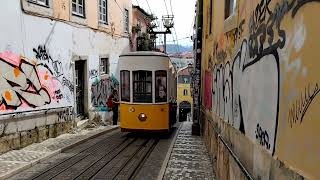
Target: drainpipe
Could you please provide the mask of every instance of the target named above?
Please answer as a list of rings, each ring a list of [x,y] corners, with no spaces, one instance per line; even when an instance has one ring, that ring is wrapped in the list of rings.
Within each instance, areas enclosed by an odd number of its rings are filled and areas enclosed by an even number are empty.
[[[200,127],[201,113],[200,109],[201,105],[201,94],[200,96],[201,90],[201,62],[202,42],[202,37],[203,17],[203,0],[198,0],[197,4],[196,17],[196,36],[194,46],[195,44],[195,65],[193,81],[194,85],[194,91],[193,95],[194,103],[194,110],[193,117],[192,134],[195,135],[200,135]]]

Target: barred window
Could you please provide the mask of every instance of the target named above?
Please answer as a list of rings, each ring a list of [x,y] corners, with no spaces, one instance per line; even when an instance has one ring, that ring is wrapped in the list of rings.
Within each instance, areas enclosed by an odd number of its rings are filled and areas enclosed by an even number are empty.
[[[129,32],[129,13],[128,9],[125,9],[125,15],[124,13],[125,18],[124,16],[125,28],[125,32]]]
[[[121,101],[128,102],[130,102],[130,71],[124,70],[123,69],[120,73],[121,87]]]
[[[166,102],[167,100],[167,72],[163,70],[160,70],[155,72],[155,102]]]
[[[150,71],[133,71],[133,102],[144,103],[152,103],[152,72]]]
[[[100,72],[101,76],[103,74],[108,74],[109,72],[109,62],[108,58],[101,58],[100,61]]]

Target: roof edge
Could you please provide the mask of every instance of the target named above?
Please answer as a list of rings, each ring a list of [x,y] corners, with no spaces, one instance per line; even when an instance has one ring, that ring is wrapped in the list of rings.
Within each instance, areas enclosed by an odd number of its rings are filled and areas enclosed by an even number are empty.
[[[132,7],[137,9],[143,14],[147,17],[151,19],[152,15],[152,14],[147,13],[146,11],[139,6],[135,5],[132,5]]]

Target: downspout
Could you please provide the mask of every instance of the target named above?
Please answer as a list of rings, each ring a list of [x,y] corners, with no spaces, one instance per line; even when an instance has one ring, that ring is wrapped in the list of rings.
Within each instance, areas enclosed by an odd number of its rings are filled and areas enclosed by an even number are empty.
[[[72,67],[71,66],[72,70],[73,84],[74,89],[73,90],[73,97],[74,101],[73,110],[74,119],[76,119],[77,114],[76,113],[76,85],[75,78],[76,80],[75,69],[75,63],[74,58],[73,56],[70,63]]]

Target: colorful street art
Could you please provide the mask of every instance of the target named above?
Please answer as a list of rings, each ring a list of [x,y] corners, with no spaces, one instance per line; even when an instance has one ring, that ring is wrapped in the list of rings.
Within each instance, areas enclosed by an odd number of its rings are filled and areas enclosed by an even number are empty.
[[[320,175],[315,167],[319,166],[320,158],[319,152],[320,142],[313,137],[319,136],[320,123],[318,120],[320,116],[320,88],[319,61],[320,55],[317,50],[320,44],[318,32],[320,25],[314,18],[314,14],[319,11],[320,5],[319,0],[262,0],[250,1],[240,0],[237,5],[237,24],[230,31],[222,33],[218,29],[222,30],[226,26],[215,20],[214,29],[217,33],[205,41],[214,41],[207,44],[204,51],[206,60],[213,58],[212,62],[208,62],[208,67],[205,71],[211,71],[212,75],[212,111],[218,116],[268,151],[271,155],[275,155],[281,159],[314,175]],[[207,82],[208,78],[206,72],[204,97],[209,97],[207,88],[211,84]],[[207,98],[203,99],[208,110],[211,110],[208,105]]]
[[[95,78],[95,79],[91,86],[91,102],[93,107],[97,108],[98,111],[107,111],[108,109],[107,103],[108,99],[111,94],[113,89],[119,90],[119,84],[116,79],[112,76],[108,78]]]
[[[243,19],[240,24],[233,34],[234,41],[241,40],[241,45],[239,50],[234,56],[233,60],[229,61],[225,52],[225,44],[217,43],[216,52],[217,63],[213,65],[212,72],[213,70],[213,110],[227,122],[231,124],[245,134],[257,140],[263,146],[272,153],[274,154],[279,114],[280,86],[280,58],[279,51],[285,48],[287,37],[286,30],[282,28],[282,22],[287,13],[294,19],[300,8],[312,2],[313,1],[284,1],[271,8],[271,0],[262,0],[251,15],[249,21]],[[319,92],[319,88],[317,84],[310,91],[310,85],[306,90],[308,95],[301,95],[300,101],[307,100],[301,105],[293,105],[289,114],[291,124],[298,122],[302,122],[303,116],[311,102]],[[242,37],[245,25],[249,26],[248,27],[249,38]],[[228,34],[223,37],[224,41],[231,40]],[[251,113],[254,108],[256,113]],[[297,109],[302,113],[296,113]],[[264,97],[262,98],[251,98],[253,97]]]
[[[1,102],[6,109],[14,109],[14,110],[23,105],[29,106],[33,108],[45,105],[50,104],[51,100],[50,96],[46,88],[42,86],[40,77],[36,70],[36,65],[30,63],[23,58],[7,59],[5,56],[1,54],[0,59],[1,78],[0,76],[1,97],[2,101]],[[14,61],[11,63],[7,61],[13,60]],[[48,79],[47,74],[44,78]]]
[[[70,98],[73,92],[68,88],[63,88],[66,86],[61,83],[60,82],[59,78],[66,79],[62,71],[61,61],[53,61],[44,46],[39,46],[37,50],[34,49],[36,59],[32,60],[20,56],[8,51],[0,53],[0,88],[1,86],[0,95],[0,114],[3,114],[15,112],[31,111],[37,109],[72,106],[72,98]],[[68,100],[65,99],[68,95]],[[70,91],[68,93],[64,90]]]

